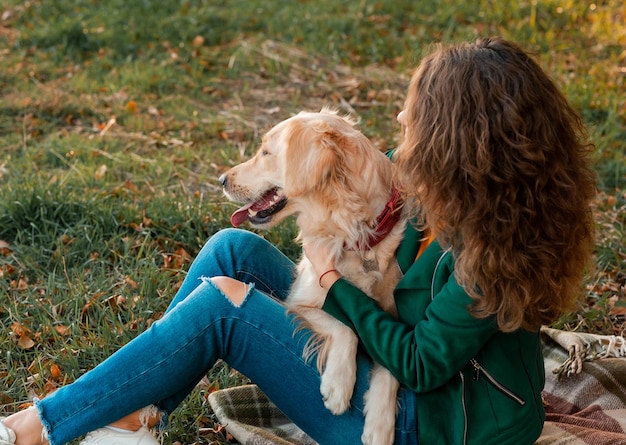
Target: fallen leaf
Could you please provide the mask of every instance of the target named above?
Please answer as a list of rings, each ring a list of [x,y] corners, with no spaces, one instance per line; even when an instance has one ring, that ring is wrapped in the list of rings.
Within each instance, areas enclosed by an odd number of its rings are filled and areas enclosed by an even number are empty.
[[[192,44],[195,47],[199,47],[203,45],[205,41],[204,37],[200,35],[198,35],[193,39]]]
[[[106,301],[111,307],[111,308],[115,310],[126,303],[126,299],[124,296],[120,295],[113,295],[103,300]]]
[[[61,371],[60,367],[56,364],[52,364],[50,367],[50,372],[52,376],[55,380],[59,380],[61,376]]]
[[[610,311],[610,315],[614,316],[621,315],[626,315],[626,306],[622,306],[620,305],[621,306],[616,306],[611,309]]]
[[[84,321],[85,321],[85,317],[93,305],[93,302],[90,301],[84,305],[81,311],[81,320]]]
[[[105,123],[96,124],[95,127],[96,131],[98,131],[100,136],[104,136],[108,131],[116,122],[116,117],[114,116],[111,118]]]
[[[11,287],[15,290],[24,290],[28,288],[27,281],[22,277],[21,277],[17,280],[12,280],[11,283]]]
[[[0,241],[0,255],[4,256],[8,256],[12,251],[8,242],[1,240]]]
[[[122,185],[121,187],[134,193],[139,195],[141,192],[139,188],[133,183],[129,180],[126,180]]]
[[[607,205],[611,207],[615,206],[615,205],[617,202],[617,200],[615,196],[613,195],[609,195],[607,198]]]
[[[65,245],[69,245],[72,242],[75,240],[69,236],[70,235],[64,234],[58,239]]]
[[[136,281],[129,277],[130,276],[125,276],[125,283],[134,289],[138,289],[139,287]]]
[[[0,395],[0,402],[2,405],[6,405],[13,404],[14,402],[14,400],[9,396],[3,393],[1,394]]]
[[[18,337],[24,335],[25,333],[29,332],[28,328],[24,327],[21,323],[17,322],[14,322],[11,327],[13,334],[17,336]]]
[[[103,178],[107,171],[107,166],[103,164],[95,171],[94,175],[95,179],[97,179],[99,180]]]
[[[58,386],[55,382],[48,380],[45,381],[44,388],[45,394],[49,394],[55,391],[58,387]]]
[[[181,247],[173,254],[162,254],[164,262],[163,269],[172,269],[176,270],[180,269],[187,263],[191,261],[191,256],[185,249]]]
[[[59,335],[63,336],[67,336],[70,334],[70,330],[67,326],[61,325],[57,325],[59,326],[55,326],[55,330]]]
[[[32,339],[29,335],[26,334],[21,336],[20,337],[18,341],[18,346],[22,348],[23,349],[30,349],[34,347],[36,343]]]

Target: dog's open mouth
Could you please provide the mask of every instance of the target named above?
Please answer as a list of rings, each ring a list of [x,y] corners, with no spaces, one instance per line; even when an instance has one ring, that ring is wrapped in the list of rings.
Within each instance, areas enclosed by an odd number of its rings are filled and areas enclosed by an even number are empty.
[[[231,223],[234,227],[238,227],[246,221],[249,220],[252,225],[260,225],[268,223],[271,220],[272,216],[284,208],[287,203],[287,198],[281,189],[277,188],[273,188],[264,193],[258,200],[248,203],[233,213],[231,217]]]

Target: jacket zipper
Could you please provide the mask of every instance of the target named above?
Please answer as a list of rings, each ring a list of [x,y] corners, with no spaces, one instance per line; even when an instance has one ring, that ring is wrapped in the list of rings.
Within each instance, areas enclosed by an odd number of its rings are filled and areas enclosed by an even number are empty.
[[[465,377],[462,371],[458,372],[461,382],[461,393],[462,407],[464,418],[463,445],[467,445],[468,427],[468,418],[466,402],[466,393]],[[433,272],[433,276],[431,280],[431,302],[434,298],[434,282],[437,271],[444,257],[452,250],[449,248],[442,253],[436,264]]]
[[[449,247],[448,249],[443,252],[437,262],[434,268],[433,275],[431,281],[431,302],[434,298],[434,282],[437,271],[443,259],[451,250]]]
[[[470,361],[476,372],[475,377],[477,381],[481,373],[484,375],[488,382],[494,386],[499,391],[510,398],[521,406],[525,405],[525,400],[511,391],[499,382],[473,357]],[[465,377],[462,371],[459,371],[459,374],[461,382],[461,396],[464,419],[463,445],[467,445],[468,427],[468,419],[466,401],[466,386]],[[431,302],[434,298],[434,282],[437,271],[443,259],[451,251],[448,249],[442,253],[435,266],[431,283]]]
[[[493,385],[496,389],[514,401],[521,406],[525,405],[525,400],[511,391],[495,379],[476,359],[472,358],[470,362],[473,366],[475,370],[475,380],[478,380],[481,374],[484,375],[488,382]]]
[[[467,445],[468,423],[468,419],[465,396],[465,377],[462,371],[459,371],[459,375],[461,380],[462,400],[462,404],[464,419],[463,445]]]

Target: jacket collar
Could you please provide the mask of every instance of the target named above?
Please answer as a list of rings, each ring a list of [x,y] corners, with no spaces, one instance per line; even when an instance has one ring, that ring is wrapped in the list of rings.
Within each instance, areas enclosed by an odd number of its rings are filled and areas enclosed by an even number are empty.
[[[431,243],[421,255],[418,261],[419,265],[416,267],[411,267],[416,263],[415,259],[423,236],[423,232],[416,230],[412,223],[408,223],[403,240],[397,250],[397,258],[398,264],[404,276],[396,288],[398,289],[405,288],[417,289],[422,288],[426,289],[431,287],[433,275],[436,265],[443,253],[441,247],[436,239]]]
[[[409,269],[414,262],[420,245],[420,240],[422,236],[422,232],[417,230],[411,222],[409,221],[407,225],[403,239],[397,250],[397,260],[403,275]]]

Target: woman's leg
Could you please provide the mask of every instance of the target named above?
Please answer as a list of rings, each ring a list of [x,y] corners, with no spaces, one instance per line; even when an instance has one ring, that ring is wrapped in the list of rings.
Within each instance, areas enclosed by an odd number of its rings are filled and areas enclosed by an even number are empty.
[[[206,277],[227,276],[246,283],[254,282],[257,289],[280,300],[285,300],[294,279],[295,269],[295,264],[274,246],[263,238],[249,231],[228,228],[220,231],[213,235],[204,246],[194,260],[183,283],[170,304],[168,311],[185,298],[201,283],[202,279]]]
[[[277,249],[259,236],[247,231],[227,229],[217,233],[211,237],[194,261],[181,287],[169,307],[168,312],[179,302],[185,299],[196,287],[202,283],[202,278],[217,275],[230,276],[257,283],[257,287],[277,298],[284,299],[293,278],[293,263]],[[26,410],[10,416],[5,423],[9,426],[13,426],[18,430],[25,430],[30,434],[36,431],[35,425],[38,421],[33,414],[33,410]],[[138,413],[122,419],[128,423],[117,425],[130,429],[134,429],[132,425],[139,421]],[[30,438],[31,434],[26,435],[22,433],[17,440],[24,439],[24,443],[38,443]],[[179,394],[167,406],[176,405],[176,401],[184,399],[184,394]],[[35,438],[40,438],[41,433],[31,435]]]
[[[341,416],[333,416],[324,406],[319,390],[320,379],[313,359],[306,364],[302,358],[302,352],[309,335],[303,331],[294,334],[294,323],[280,303],[251,287],[250,291],[240,307],[234,306],[211,281],[206,281],[149,329],[120,350],[109,359],[70,385],[64,387],[37,403],[52,444],[62,444],[142,407],[155,404],[167,412],[175,407],[159,401],[175,400],[203,377],[217,359],[221,358],[256,382],[283,412],[321,443],[357,443],[361,433],[363,420],[360,400],[353,401],[356,408]],[[364,361],[363,374],[367,381],[368,365]],[[364,387],[361,378],[358,386]]]
[[[263,238],[249,231],[229,228],[220,231],[213,235],[203,247],[194,260],[183,283],[167,309],[166,314],[183,301],[208,277],[229,277],[248,284],[253,283],[256,289],[280,301],[285,301],[295,277],[295,264],[273,245]],[[161,401],[159,407],[168,413],[174,410],[195,387],[196,382],[190,382],[189,387]]]

